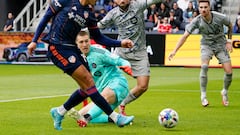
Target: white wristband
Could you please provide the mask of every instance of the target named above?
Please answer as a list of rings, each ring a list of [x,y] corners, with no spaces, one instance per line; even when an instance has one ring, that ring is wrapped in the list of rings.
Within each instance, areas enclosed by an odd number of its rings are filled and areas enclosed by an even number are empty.
[[[229,43],[232,43],[232,40],[231,39],[227,39],[228,44]]]

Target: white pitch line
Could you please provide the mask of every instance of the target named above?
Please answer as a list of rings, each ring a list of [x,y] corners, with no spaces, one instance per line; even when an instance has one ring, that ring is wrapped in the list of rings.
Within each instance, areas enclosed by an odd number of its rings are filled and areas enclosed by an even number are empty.
[[[8,102],[23,101],[37,99],[41,99],[52,98],[59,97],[68,96],[71,94],[64,94],[62,95],[47,96],[43,96],[35,97],[21,98],[13,99],[4,100],[0,100],[0,103]]]
[[[23,101],[37,99],[52,98],[59,97],[68,96],[71,94],[64,94],[62,95],[46,96],[33,97],[25,98],[10,99],[6,100],[0,100],[0,103],[8,102]],[[190,93],[194,92],[193,93],[197,92],[198,94],[199,90],[179,90],[175,89],[167,90],[158,90],[152,89],[154,90],[150,90],[148,91],[161,92],[185,92]],[[209,93],[217,93],[219,92],[220,94],[220,90],[208,90]],[[240,93],[240,91],[232,91],[229,93]]]

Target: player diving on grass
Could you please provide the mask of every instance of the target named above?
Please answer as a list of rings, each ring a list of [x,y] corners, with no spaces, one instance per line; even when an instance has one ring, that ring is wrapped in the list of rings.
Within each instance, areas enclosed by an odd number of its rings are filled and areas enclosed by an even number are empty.
[[[121,69],[127,73],[127,74],[132,75],[131,67],[129,62],[125,60],[114,54],[110,53],[107,49],[98,47],[95,45],[91,45],[88,30],[81,30],[78,34],[76,38],[76,43],[85,57],[87,61],[92,75],[95,83],[98,90],[110,105],[113,110],[119,106],[123,99],[127,96],[129,92],[128,83],[125,77],[122,73]],[[72,109],[68,112],[69,116],[75,119],[80,127],[86,127],[89,122],[94,123],[100,123],[113,122],[107,115],[103,113],[102,109],[101,109],[92,102],[86,106],[79,111]]]
[[[198,28],[202,36],[201,43],[201,60],[200,83],[201,96],[200,97],[202,106],[207,107],[209,104],[206,92],[208,80],[208,67],[211,59],[214,55],[218,60],[220,64],[222,64],[224,71],[223,84],[223,88],[221,92],[222,98],[222,103],[225,107],[229,105],[228,94],[228,89],[231,84],[232,80],[232,67],[229,52],[232,52],[232,40],[231,42],[232,34],[232,25],[230,19],[225,15],[214,11],[210,11],[210,0],[199,0],[199,9],[200,15],[193,19],[186,29],[183,35],[177,43],[175,48],[169,55],[168,59],[171,60],[175,56],[177,52],[187,39],[192,32],[197,28]],[[227,35],[228,39],[227,40],[224,31],[224,25],[228,27]]]
[[[134,116],[124,116],[116,112],[115,113],[105,99],[101,96],[96,87],[92,77],[89,71],[88,65],[82,56],[80,51],[75,43],[75,39],[79,31],[83,28],[88,27],[90,35],[97,43],[107,45],[105,46],[125,47],[130,48],[133,46],[133,42],[129,39],[125,39],[120,41],[109,38],[101,33],[97,27],[97,22],[91,7],[88,5],[95,5],[97,0],[49,0],[50,4],[39,24],[33,38],[31,43],[28,46],[28,51],[31,56],[36,46],[36,44],[41,34],[47,25],[50,20],[52,19],[51,27],[49,31],[42,40],[49,44],[48,51],[48,56],[55,65],[66,73],[70,76],[76,81],[79,86],[79,88],[74,92],[72,94],[65,103],[57,107],[53,107],[50,111],[50,113],[53,119],[54,128],[57,130],[62,130],[62,121],[64,118],[64,116],[69,110],[83,101],[88,97],[98,106],[119,126],[123,126],[129,124],[134,118]]]

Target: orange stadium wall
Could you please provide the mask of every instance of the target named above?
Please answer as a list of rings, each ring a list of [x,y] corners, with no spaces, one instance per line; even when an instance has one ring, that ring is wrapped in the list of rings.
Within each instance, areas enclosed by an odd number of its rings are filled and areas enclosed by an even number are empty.
[[[200,60],[200,43],[201,35],[190,35],[186,42],[184,44],[177,53],[174,58],[170,61],[168,60],[168,56],[171,51],[175,48],[177,42],[182,35],[168,34],[170,35],[166,35],[165,57],[164,65],[167,66],[200,66],[201,61]],[[233,67],[240,67],[240,35],[233,35],[232,40],[233,38],[233,42],[232,44],[234,48],[232,53],[230,53],[231,58]],[[213,57],[213,58],[210,62],[210,66],[214,67],[218,67],[222,65],[220,65],[215,57]]]

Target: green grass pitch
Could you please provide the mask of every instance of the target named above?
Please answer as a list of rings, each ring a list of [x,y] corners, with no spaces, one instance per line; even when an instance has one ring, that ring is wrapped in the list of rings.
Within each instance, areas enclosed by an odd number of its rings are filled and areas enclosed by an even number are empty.
[[[209,68],[208,99],[211,105],[205,108],[200,105],[199,78],[199,68],[165,67],[151,67],[151,78],[148,91],[140,98],[127,106],[126,111],[128,115],[135,115],[134,124],[120,128],[113,124],[90,124],[85,128],[79,128],[74,120],[66,116],[62,125],[64,130],[60,131],[54,130],[52,120],[49,113],[50,108],[61,105],[77,87],[77,84],[68,76],[54,66],[50,65],[0,65],[0,135],[51,135],[55,134],[64,135],[94,135],[98,134],[105,135],[230,135],[239,134],[240,124],[240,84],[240,69],[233,69],[233,81],[229,91],[229,96],[230,104],[227,108],[222,106],[221,101],[220,91],[222,87],[223,69],[219,68]],[[179,122],[177,126],[171,129],[162,128],[158,121],[158,115],[161,110],[168,107],[175,109],[179,115]],[[128,79],[131,88],[135,85],[135,80],[126,75]],[[80,104],[77,108],[81,108]]]

